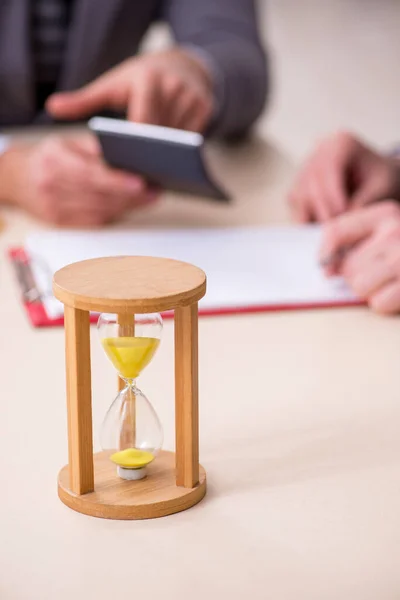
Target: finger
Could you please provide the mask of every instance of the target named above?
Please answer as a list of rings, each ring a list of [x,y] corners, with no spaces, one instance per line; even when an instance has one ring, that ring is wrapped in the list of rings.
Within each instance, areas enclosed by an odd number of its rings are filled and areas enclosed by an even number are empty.
[[[55,118],[73,120],[86,117],[105,108],[124,109],[126,95],[117,84],[117,73],[110,72],[84,87],[76,91],[58,93],[51,96],[46,103],[46,108]]]
[[[181,111],[177,123],[178,128],[196,132],[203,132],[207,125],[210,119],[212,110],[212,103],[210,99],[196,94],[188,94],[187,97],[182,100]]]
[[[366,179],[363,185],[361,185],[353,195],[351,199],[352,207],[356,208],[364,206],[371,204],[377,200],[381,195],[381,190],[382,184],[380,178],[375,176]]]
[[[329,220],[331,215],[330,211],[329,206],[326,202],[325,197],[321,183],[315,176],[309,180],[308,187],[308,193],[311,211],[314,217],[317,222],[325,222]]]
[[[350,277],[345,277],[350,286],[357,296],[367,299],[385,285],[396,279],[395,273],[393,268],[391,265],[380,260],[372,260],[362,266],[358,271],[354,272]]]
[[[165,76],[160,82],[160,94],[161,98],[160,113],[160,123],[165,126],[178,128],[178,123],[180,119],[180,115],[182,99],[184,95],[186,84],[181,77],[173,76],[166,77]]]
[[[131,196],[112,194],[108,195],[99,193],[86,193],[77,198],[75,194],[70,194],[68,199],[64,199],[63,207],[71,212],[78,212],[83,209],[93,213],[98,214],[101,219],[109,220],[120,216],[128,210],[150,205],[158,199],[160,195],[159,190],[149,189],[140,194],[130,195]]]
[[[324,227],[322,242],[319,253],[321,262],[328,263],[338,252],[341,249],[350,247],[371,235],[376,225],[377,217],[376,206],[349,213],[347,213],[338,217]]]
[[[50,151],[54,154],[50,154],[51,162],[47,161],[41,168],[42,174],[51,175],[58,190],[68,189],[72,188],[76,190],[76,179],[80,180],[85,172],[88,159],[80,153],[76,152],[71,143],[66,142],[59,144]]]
[[[310,222],[312,218],[311,212],[308,203],[306,203],[304,197],[300,195],[295,192],[292,192],[289,197],[289,203],[291,212],[293,218],[296,222],[304,224]]]
[[[107,222],[110,217],[106,207],[98,208],[94,208],[87,205],[87,195],[79,194],[79,202],[73,200],[78,195],[63,191],[58,191],[57,198],[52,197],[49,203],[45,203],[44,210],[41,211],[40,216],[45,220],[50,223],[63,226],[77,226],[85,224],[94,225],[100,225]]]
[[[337,216],[345,212],[348,201],[345,191],[344,177],[345,167],[340,161],[329,153],[326,157],[326,153],[322,153],[314,162],[313,172],[310,180],[311,194],[314,194],[314,203],[316,210],[316,217],[318,221],[324,222]],[[314,188],[314,193],[311,188]]]
[[[65,144],[72,150],[77,153],[86,157],[91,157],[98,158],[101,154],[101,149],[100,144],[96,136],[92,135],[88,135],[77,138],[66,139]]]
[[[296,179],[288,195],[288,201],[293,219],[297,222],[302,223],[307,223],[312,221],[312,214],[308,195],[306,192],[307,186],[304,175],[299,175]]]
[[[343,169],[334,164],[330,155],[327,158],[323,153],[314,160],[310,170],[307,174],[307,193],[310,197],[315,220],[319,222],[325,222],[345,212],[347,204],[343,181]]]
[[[331,212],[332,216],[338,216],[346,211],[351,199],[350,190],[348,186],[349,175],[354,163],[355,153],[359,146],[358,142],[352,136],[347,133],[339,133],[330,140],[326,145],[321,148],[320,154],[321,176],[324,182],[326,194],[331,208]]]
[[[120,195],[125,197],[142,193],[146,187],[146,183],[140,176],[116,169],[111,168],[104,164],[95,153],[96,149],[89,140],[68,140],[62,149],[62,153],[57,167],[59,172],[58,184],[61,189],[76,192],[78,187],[82,194],[74,196],[79,202],[79,198],[84,192],[92,193]]]
[[[84,184],[86,189],[100,194],[112,196],[119,196],[129,198],[141,195],[145,192],[146,186],[144,179],[137,175],[128,173],[120,170],[110,168],[99,161],[91,161],[87,168]]]
[[[146,184],[142,178],[136,175],[110,168],[103,164],[97,157],[89,156],[83,153],[75,152],[73,144],[63,147],[57,167],[58,172],[57,183],[59,202],[71,206],[87,207],[92,210],[112,212],[113,208],[117,211],[123,210],[135,204],[135,199],[138,204],[146,201]]]
[[[345,212],[349,199],[345,189],[345,185],[344,168],[339,164],[328,160],[326,163],[326,172],[320,172],[319,176],[323,184],[325,202],[329,210],[330,218],[335,217]]]
[[[311,204],[313,199],[310,196],[310,181],[314,167],[314,158],[312,157],[300,170],[295,179],[291,189],[288,195],[288,200],[294,220],[301,223],[313,221],[314,215]]]
[[[130,95],[128,103],[128,110],[127,114],[130,121],[141,123],[160,124],[160,101],[158,75],[152,72],[147,72],[142,75],[140,79],[130,89]]]
[[[79,159],[64,164],[63,176],[59,183],[60,190],[63,194],[63,202],[73,207],[82,206],[95,211],[103,212],[107,215],[119,214],[127,209],[152,203],[160,193],[149,189],[144,179],[139,176],[108,167],[95,157],[71,153],[73,159]],[[65,171],[69,176],[65,179]],[[79,188],[79,194],[76,193]]]
[[[179,98],[176,106],[174,118],[174,126],[180,129],[186,129],[190,119],[192,118],[193,114],[197,107],[197,95],[193,91],[189,89],[184,92]]]
[[[396,314],[400,312],[400,283],[398,279],[393,281],[384,286],[380,289],[370,298],[369,303],[372,309],[381,314]]]
[[[343,276],[347,278],[355,277],[363,270],[370,270],[375,267],[385,273],[386,264],[394,272],[400,272],[400,231],[398,220],[391,220],[391,218],[382,218],[378,224],[377,228],[371,236],[358,244],[351,249],[343,260],[340,271]]]
[[[306,196],[305,205],[310,204],[315,221],[324,222],[344,212],[347,204],[347,199],[345,191],[344,176],[345,169],[337,157],[333,156],[330,148],[325,149],[322,147],[310,159],[303,170],[300,181],[302,182],[299,192]]]
[[[109,196],[95,192],[86,191],[78,195],[75,193],[65,193],[62,206],[62,210],[71,213],[78,213],[81,211],[92,213],[98,215],[101,220],[107,220],[115,214],[121,214],[126,211],[129,206],[129,200],[126,196],[122,197],[117,195]]]
[[[386,254],[385,242],[376,235],[371,235],[370,237],[359,243],[348,250],[344,257],[340,266],[340,272],[345,277],[352,277],[363,268],[365,264],[368,268],[368,265],[382,260]]]

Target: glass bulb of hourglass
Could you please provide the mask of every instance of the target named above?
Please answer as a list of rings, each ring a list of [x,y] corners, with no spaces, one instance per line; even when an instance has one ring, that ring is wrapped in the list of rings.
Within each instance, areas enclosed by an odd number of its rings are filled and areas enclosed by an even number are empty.
[[[135,315],[130,322],[129,318],[125,318],[123,323],[118,322],[118,315],[103,313],[99,318],[97,326],[104,351],[122,379],[128,383],[137,378],[142,371],[151,361],[159,345],[163,325],[161,316],[157,314],[143,314]]]
[[[118,394],[107,413],[103,423],[100,439],[102,448],[110,453],[110,458],[117,466],[118,475],[126,479],[139,479],[146,475],[145,466],[153,461],[161,447],[163,439],[162,426],[154,409],[147,398],[136,386],[136,378],[152,359],[158,347],[162,329],[162,320],[159,314],[139,315],[131,318],[108,314],[103,314],[99,316],[98,329],[105,353],[127,386]]]
[[[129,385],[118,394],[106,415],[101,429],[100,440],[103,450],[109,451],[111,460],[120,467],[127,469],[140,469],[153,461],[162,446],[163,436],[162,426],[154,409],[143,393],[135,386]]]

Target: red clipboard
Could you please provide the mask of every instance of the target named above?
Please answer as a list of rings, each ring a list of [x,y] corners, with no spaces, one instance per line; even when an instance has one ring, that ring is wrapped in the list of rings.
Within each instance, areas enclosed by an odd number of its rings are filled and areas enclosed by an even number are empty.
[[[22,293],[22,302],[31,324],[36,328],[62,326],[64,325],[64,317],[52,319],[48,317],[39,294],[35,289],[35,283],[31,274],[29,257],[22,247],[8,249],[8,256],[14,268]],[[330,302],[323,302],[304,304],[282,304],[272,305],[270,304],[246,307],[241,306],[237,307],[221,307],[210,309],[199,308],[199,316],[214,316],[256,313],[301,310],[309,310],[335,308],[355,307],[365,305],[364,301],[356,299],[354,300],[349,300]],[[161,315],[167,319],[173,317],[173,310]],[[96,323],[99,315],[93,314],[90,316],[91,323]]]

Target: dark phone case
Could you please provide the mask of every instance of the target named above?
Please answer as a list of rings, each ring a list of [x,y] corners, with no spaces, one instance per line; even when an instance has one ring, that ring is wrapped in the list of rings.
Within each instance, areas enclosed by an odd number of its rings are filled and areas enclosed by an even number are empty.
[[[137,134],[117,132],[101,129],[101,119],[94,119],[89,125],[98,136],[106,162],[113,167],[142,175],[150,183],[171,190],[195,195],[204,196],[221,201],[229,201],[228,196],[211,178],[207,172],[202,155],[202,145],[195,145]]]

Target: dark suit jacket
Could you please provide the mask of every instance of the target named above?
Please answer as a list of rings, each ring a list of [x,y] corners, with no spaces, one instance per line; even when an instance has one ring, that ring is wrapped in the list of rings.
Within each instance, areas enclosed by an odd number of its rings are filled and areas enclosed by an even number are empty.
[[[168,23],[178,44],[196,46],[207,51],[215,63],[222,77],[223,89],[223,103],[216,124],[216,133],[224,135],[239,133],[247,129],[259,115],[265,102],[267,87],[266,61],[257,30],[254,0],[76,0],[62,73],[57,90],[73,90],[89,82],[104,72],[137,52],[140,41],[152,22],[162,18]],[[34,86],[29,43],[30,37],[29,0],[0,0],[0,126],[30,124],[38,121],[34,103]]]

